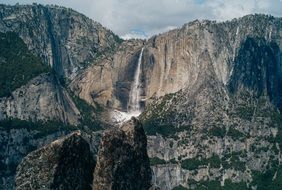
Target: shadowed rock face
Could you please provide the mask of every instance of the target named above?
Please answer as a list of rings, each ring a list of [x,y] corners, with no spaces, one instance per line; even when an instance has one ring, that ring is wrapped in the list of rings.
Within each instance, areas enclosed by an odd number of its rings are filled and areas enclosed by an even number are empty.
[[[147,140],[144,131],[140,122],[133,117],[130,121],[124,124],[118,129],[110,130],[105,132],[102,139],[98,155],[97,163],[94,174],[93,188],[96,190],[109,189],[125,189],[134,190],[149,189],[150,185],[151,177],[151,172],[149,164],[149,159],[147,155]]]
[[[19,190],[26,189],[66,189],[88,190],[93,189],[97,190],[104,189],[116,189],[143,190],[151,188],[151,171],[149,161],[147,154],[147,139],[141,123],[137,119],[133,118],[131,120],[119,127],[108,130],[103,133],[101,140],[99,131],[91,134],[79,131],[73,133],[51,143],[31,153],[25,157],[18,167],[15,179],[15,189]]]
[[[73,81],[69,85],[72,90],[81,98],[85,100],[90,104],[95,105],[95,102],[110,107],[118,107],[121,109],[126,110],[130,91],[131,87],[131,83],[134,79],[134,76],[139,56],[143,43],[141,40],[130,40],[124,42],[118,47],[116,52],[108,54],[104,57],[96,61],[96,63],[87,68],[77,75]]]
[[[282,167],[279,161],[281,157],[281,138],[282,130],[281,99],[281,72],[281,36],[281,19],[262,15],[251,15],[223,23],[201,22],[192,22],[180,29],[171,31],[148,40],[144,53],[144,65],[150,69],[149,55],[154,56],[153,73],[146,72],[148,82],[146,88],[147,98],[157,87],[162,86],[159,94],[167,94],[162,97],[152,99],[140,117],[148,136],[148,154],[152,161],[152,168],[154,175],[154,184],[162,189],[169,190],[181,186],[190,189],[200,188],[215,189],[230,182],[235,189],[246,189],[251,188],[264,189],[278,189],[282,176],[279,172]],[[269,181],[265,182],[264,173],[269,173]],[[218,183],[210,188],[206,183]],[[246,188],[237,186],[241,182]],[[261,179],[257,176],[261,175]]]
[[[100,59],[98,63],[81,72],[76,79],[72,81],[71,86],[74,91],[78,92],[78,96],[86,100],[90,103],[97,102],[103,105],[120,109],[124,109],[128,100],[128,95],[133,78],[134,71],[142,46],[144,50],[142,61],[142,88],[148,104],[151,98],[159,98],[170,93],[175,93],[186,88],[194,88],[198,83],[198,77],[202,72],[203,66],[198,63],[202,62],[205,66],[207,64],[201,55],[207,50],[211,60],[212,67],[210,69],[214,70],[215,79],[226,85],[229,83],[232,75],[235,71],[239,61],[242,60],[238,56],[249,46],[255,47],[256,42],[261,52],[265,50],[276,55],[276,60],[279,61],[279,47],[281,50],[281,19],[263,15],[250,15],[242,18],[226,22],[218,23],[210,21],[196,21],[186,24],[182,27],[153,37],[144,42],[132,41],[124,41],[117,51],[104,60]],[[269,57],[273,55],[269,54],[263,57]],[[264,39],[264,42],[256,39]],[[89,96],[94,93],[96,96]],[[249,42],[252,38],[254,42]]]
[[[25,189],[79,189],[84,190],[91,189],[92,175],[95,164],[94,158],[90,150],[89,144],[82,136],[80,132],[75,132],[42,148],[31,153],[26,157],[23,160],[17,169],[16,182],[16,189],[20,190]]]
[[[10,97],[0,99],[0,119],[13,118],[36,121],[37,120],[59,120],[66,123],[76,125],[80,122],[81,116],[73,100],[73,96],[61,87],[70,80],[74,79],[78,73],[95,60],[102,59],[106,53],[113,52],[122,40],[117,36],[98,23],[75,11],[70,9],[57,6],[46,6],[34,4],[32,5],[17,5],[13,6],[5,5],[0,5],[0,32],[15,32],[24,42],[31,53],[37,55],[44,63],[52,68],[52,72],[55,76],[41,75],[25,86],[22,86],[20,90],[15,90]]]
[[[282,94],[282,69],[280,57],[281,53],[279,46],[275,41],[268,42],[264,39],[247,38],[241,45],[239,50],[238,55],[235,60],[235,64],[234,71],[231,77],[229,85],[229,90],[233,93],[237,93],[245,89],[255,92],[253,93],[256,97],[265,96],[269,96],[272,103],[277,106],[281,111],[282,107],[282,102],[281,98]]]
[[[281,167],[282,133],[282,118],[277,108],[281,109],[281,77],[282,19],[263,15],[252,15],[222,23],[207,21],[195,21],[185,25],[181,28],[153,37],[147,41],[128,40],[120,44],[113,34],[94,22],[73,11],[59,7],[29,6],[8,6],[0,5],[0,32],[16,31],[28,46],[30,50],[38,55],[55,70],[56,76],[72,79],[68,87],[78,96],[92,105],[98,103],[111,108],[126,109],[129,92],[140,50],[144,46],[144,54],[142,60],[142,87],[147,99],[147,107],[142,117],[149,136],[148,151],[155,164],[152,168],[155,175],[155,184],[162,189],[171,189],[180,185],[189,188],[201,187],[201,182],[219,181],[223,183],[227,180],[237,183],[241,182],[259,188],[256,173],[274,172],[266,169],[275,169],[276,174],[268,175],[282,182],[282,176],[277,172],[277,167]],[[150,176],[144,132],[137,121],[133,120],[118,129],[105,132],[100,149],[98,163],[94,175],[94,187],[98,189],[148,189]],[[88,149],[82,149],[86,143],[82,140],[77,143],[68,143],[68,147],[61,145],[57,148],[54,144],[34,152],[27,156],[19,168],[17,183],[23,189],[44,184],[49,185],[45,189],[69,188],[67,182],[81,184],[78,188],[91,188],[88,168],[84,171],[89,160],[78,160],[77,155],[84,159]],[[46,75],[34,79],[30,86],[16,90],[11,97],[0,100],[2,112],[0,118],[6,116],[24,119],[31,118],[49,119],[62,118],[67,122],[76,124],[80,115],[59,82],[55,86]],[[38,112],[34,113],[34,109],[20,109],[30,105],[37,105],[37,96],[42,106],[37,107]],[[50,169],[42,170],[43,160],[49,160],[51,155]],[[71,174],[80,172],[87,176],[81,181]],[[63,155],[68,155],[73,158],[74,164]]]

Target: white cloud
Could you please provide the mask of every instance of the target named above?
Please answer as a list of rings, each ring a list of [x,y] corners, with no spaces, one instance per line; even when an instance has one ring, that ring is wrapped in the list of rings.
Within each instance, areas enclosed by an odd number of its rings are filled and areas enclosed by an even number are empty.
[[[94,18],[115,32],[124,37],[138,37],[138,34],[131,32],[137,28],[145,32],[147,35],[139,35],[139,37],[150,36],[184,24],[195,19],[207,19],[226,20],[242,16],[253,13],[263,13],[272,14],[275,16],[282,16],[282,4],[280,0],[160,0],[156,1],[148,0],[95,0],[92,6],[93,11],[92,13]]]
[[[37,3],[50,4],[57,4],[73,8],[99,22],[119,35],[125,38],[138,37],[144,38],[183,25],[183,24],[196,19],[226,20],[252,13],[260,13],[271,14],[275,16],[282,16],[282,4],[281,0],[141,0],[70,0],[38,0]],[[4,3],[14,3],[20,0],[0,0]],[[21,3],[32,3],[34,0],[21,0]]]
[[[209,1],[206,6],[210,6],[212,8],[215,19],[220,20],[226,20],[234,18],[241,17],[247,14],[258,13],[271,14],[275,16],[282,16],[282,4],[280,0],[228,0],[230,1],[222,0],[217,0],[213,1]]]

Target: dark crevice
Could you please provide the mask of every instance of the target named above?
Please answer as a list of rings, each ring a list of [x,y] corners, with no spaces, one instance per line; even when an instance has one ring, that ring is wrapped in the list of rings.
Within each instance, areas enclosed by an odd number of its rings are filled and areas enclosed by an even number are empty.
[[[55,36],[55,31],[54,33],[53,25],[51,20],[51,16],[49,11],[48,8],[44,7],[43,8],[44,14],[46,18],[47,26],[47,30],[51,45],[52,57],[52,61],[53,67],[52,67],[53,69],[59,77],[59,78],[63,78],[64,76],[64,71],[62,62],[61,58],[60,43],[59,45]]]

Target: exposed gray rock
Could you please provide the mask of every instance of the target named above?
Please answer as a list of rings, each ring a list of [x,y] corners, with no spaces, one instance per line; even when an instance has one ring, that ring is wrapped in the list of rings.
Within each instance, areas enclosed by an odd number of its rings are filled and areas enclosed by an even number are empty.
[[[282,45],[281,40],[282,37],[281,28],[282,19],[263,15],[248,15],[248,16],[230,21],[219,23],[211,21],[196,21],[186,24],[182,27],[151,38],[145,45],[144,54],[144,73],[146,80],[146,85],[145,89],[148,98],[152,97],[154,94],[158,97],[169,93],[173,93],[187,87],[191,87],[198,83],[199,75],[202,71],[203,67],[206,63],[202,55],[206,50],[211,60],[212,70],[214,70],[216,79],[222,83],[227,84],[232,73],[235,64],[234,60],[237,55],[241,45],[248,38],[262,38],[268,43],[274,43],[281,49]],[[201,62],[204,64],[199,64]]]
[[[93,188],[96,190],[109,189],[123,189],[134,190],[149,189],[151,185],[151,170],[149,164],[149,159],[147,155],[147,143],[146,136],[141,124],[137,119],[133,118],[124,124],[120,128],[109,130],[104,132],[99,150],[98,156],[97,163],[94,174]]]
[[[13,31],[19,34],[20,36],[28,46],[30,50],[38,55],[55,70],[59,77],[65,77],[72,79],[82,67],[83,68],[106,51],[113,51],[121,40],[114,34],[100,25],[100,24],[73,10],[57,6],[46,6],[34,4],[32,5],[17,5],[13,6],[5,5],[0,5],[0,32]]]
[[[212,181],[220,182],[218,186],[223,185],[230,179],[235,187],[240,181],[254,188],[261,180],[257,179],[259,173],[270,172],[271,179],[276,177],[275,170],[279,170],[281,157],[280,151],[281,125],[282,117],[280,113],[281,97],[282,93],[280,88],[282,76],[281,71],[281,37],[282,24],[281,19],[263,15],[250,15],[245,17],[222,23],[216,23],[208,21],[196,21],[181,28],[166,33],[149,40],[151,44],[147,49],[156,59],[162,58],[154,64],[161,64],[157,68],[163,67],[164,74],[158,73],[161,69],[156,69],[154,74],[150,75],[150,81],[160,81],[153,85],[148,83],[147,95],[151,92],[157,92],[156,97],[168,94],[159,98],[152,98],[141,118],[144,122],[144,127],[150,135],[160,134],[148,138],[148,152],[153,162],[158,158],[153,167],[155,184],[162,189],[171,189],[180,185],[190,189],[206,184]],[[164,51],[160,56],[156,56],[160,49]],[[180,74],[183,70],[187,74]],[[146,58],[146,50],[143,54]],[[149,90],[160,88],[160,90]],[[276,188],[275,184],[272,188]]]
[[[64,89],[69,82],[77,77],[75,76],[98,60],[104,59],[106,55],[112,54],[123,40],[96,22],[73,10],[57,6],[46,6],[34,4],[32,5],[17,5],[13,6],[5,5],[0,5],[0,32],[6,32],[11,31],[17,33],[23,40],[31,52],[41,57],[44,63],[52,67],[55,77],[46,77],[45,75],[34,79],[36,86],[27,86],[13,93],[12,97],[5,98],[0,100],[0,119],[9,117],[27,120],[59,120],[67,123],[76,125],[80,122],[81,116],[75,105],[70,98],[70,96]],[[111,102],[108,96],[104,98],[104,102]],[[92,102],[87,101],[93,106],[97,105]],[[110,87],[106,84],[99,87]],[[88,100],[85,96],[81,96],[84,100]],[[92,112],[91,117],[95,117]],[[74,94],[79,95],[76,91]]]
[[[17,168],[17,173],[15,178],[16,184],[16,189],[92,189],[91,185],[93,179],[93,189],[149,189],[151,186],[151,171],[147,154],[147,142],[145,133],[140,122],[134,118],[117,128],[110,129],[104,132],[101,139],[101,132],[89,133],[79,131],[72,133],[41,148],[28,154],[22,161]]]
[[[192,189],[202,183],[213,181],[224,183],[229,179],[234,183],[242,182],[250,187],[257,186],[252,181],[257,179],[255,174],[270,171],[271,181],[279,180],[281,157],[281,128],[282,122],[280,113],[282,103],[281,78],[282,19],[264,15],[249,15],[242,18],[220,23],[209,21],[196,21],[186,24],[182,27],[153,37],[147,41],[136,40],[126,41],[117,48],[119,41],[113,34],[89,19],[71,10],[59,7],[35,5],[29,6],[8,6],[0,5],[0,31],[15,31],[22,37],[30,49],[54,68],[57,76],[71,79],[69,86],[73,92],[93,106],[98,103],[110,108],[126,110],[129,92],[139,53],[143,46],[141,83],[143,88],[142,98],[146,100],[146,109],[141,118],[149,135],[148,152],[150,157],[160,159],[153,165],[154,177],[153,183],[161,189],[171,189],[180,185]],[[0,99],[0,119],[10,117],[25,119],[59,119],[66,122],[76,124],[79,118],[79,114],[65,92],[59,87],[38,77],[38,87],[30,85],[21,88],[27,97],[21,97],[21,89],[15,90],[12,97]],[[125,176],[119,175],[119,163],[126,165],[127,159],[132,160],[137,150],[132,140],[123,129],[105,132],[103,144],[99,153],[98,165],[93,183],[99,188],[122,187],[127,183],[131,185],[131,176],[137,176],[134,172],[128,177],[129,181],[117,180]],[[129,157],[123,157],[128,151],[132,153]],[[117,151],[115,141],[120,143]],[[113,155],[115,161],[107,157]],[[104,170],[110,177],[105,176]],[[43,102],[41,108],[38,103]],[[46,92],[45,87],[51,91]]]
[[[93,177],[93,171],[95,166],[95,162],[93,154],[88,143],[84,138],[80,131],[71,134],[61,139],[57,140],[46,146],[29,154],[29,155],[25,157],[17,169],[16,182],[16,189],[82,189],[80,190],[92,189],[91,184]]]
[[[210,64],[209,69],[213,70],[215,79],[223,85],[227,85],[235,68],[236,63],[239,50],[248,37],[254,39],[260,38],[265,40],[265,44],[269,44],[271,50],[271,45],[277,49],[282,48],[281,37],[281,19],[263,15],[249,15],[242,18],[226,22],[218,23],[211,21],[195,21],[184,25],[182,28],[173,30],[153,37],[146,41],[125,41],[114,54],[100,60],[97,65],[93,65],[82,73],[75,79],[71,85],[73,90],[82,98],[93,104],[97,102],[110,107],[121,109],[125,109],[128,98],[128,91],[133,80],[134,69],[136,68],[138,56],[143,45],[144,51],[142,61],[142,72],[141,76],[143,91],[142,96],[150,102],[150,98],[159,97],[170,93],[174,93],[182,89],[198,85],[199,77],[207,65],[205,59],[208,55]],[[276,52],[275,56],[279,56]],[[205,56],[201,55],[208,54]]]
[[[55,77],[51,74],[43,74],[33,79],[26,85],[14,91],[10,97],[0,98],[0,120],[10,118],[16,118],[24,120],[30,120],[34,121],[43,120],[56,120],[75,125],[79,124],[80,113],[76,106],[69,95],[59,84]]]
[[[62,136],[66,135],[67,133],[66,131],[62,131],[58,130],[57,132],[49,133],[44,134],[38,130],[29,130],[27,125],[26,128],[18,129],[0,129],[0,150],[1,148],[0,155],[0,178],[1,176],[0,185],[0,189],[14,189],[14,177],[16,170],[16,168],[21,161],[23,157],[24,157],[29,153],[57,139]]]
[[[117,108],[121,109],[126,110],[130,92],[131,86],[131,82],[133,81],[139,55],[143,44],[143,40],[130,40],[122,43],[114,54],[108,54],[100,59],[83,71],[71,82],[70,86],[72,90],[76,94],[81,98],[85,100],[92,105],[95,106],[95,102],[111,108]]]

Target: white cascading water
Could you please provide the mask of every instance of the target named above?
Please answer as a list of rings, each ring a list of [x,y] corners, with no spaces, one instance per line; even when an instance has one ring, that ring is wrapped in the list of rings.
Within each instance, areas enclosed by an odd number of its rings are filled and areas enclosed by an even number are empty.
[[[143,47],[139,56],[137,68],[135,72],[133,84],[131,88],[129,99],[128,108],[127,112],[132,115],[134,116],[138,116],[141,112],[140,105],[141,85],[140,80],[141,68],[143,52]]]
[[[129,100],[127,110],[127,112],[123,112],[116,110],[113,111],[111,115],[112,121],[116,123],[120,123],[124,122],[128,120],[133,116],[136,117],[140,115],[142,110],[141,109],[140,105],[141,97],[141,90],[142,90],[140,81],[141,69],[143,52],[143,48],[142,48],[140,53],[138,61],[137,66],[134,77],[134,80],[132,84],[131,89],[129,96]]]

